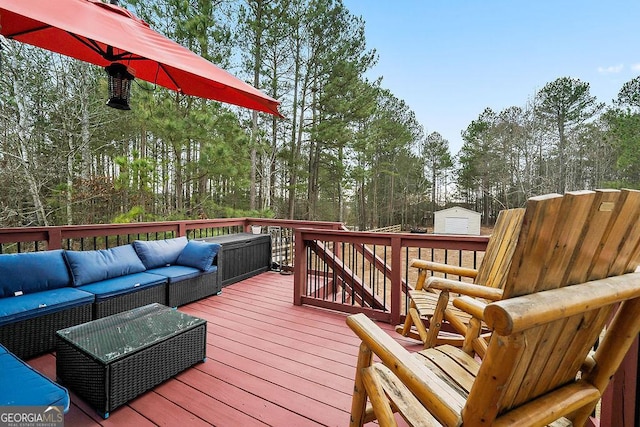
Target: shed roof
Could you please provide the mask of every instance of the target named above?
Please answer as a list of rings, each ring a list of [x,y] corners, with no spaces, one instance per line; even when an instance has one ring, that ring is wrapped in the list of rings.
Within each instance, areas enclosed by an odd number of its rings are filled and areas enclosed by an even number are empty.
[[[435,214],[444,214],[450,211],[459,211],[461,210],[467,212],[471,214],[474,214],[481,217],[481,213],[462,207],[450,207],[452,208],[443,209],[435,212]]]

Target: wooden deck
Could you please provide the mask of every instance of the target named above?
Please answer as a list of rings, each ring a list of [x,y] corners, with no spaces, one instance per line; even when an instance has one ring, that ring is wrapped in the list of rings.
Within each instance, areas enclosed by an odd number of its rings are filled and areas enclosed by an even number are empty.
[[[146,426],[157,425],[186,427],[191,426],[344,426],[348,424],[354,373],[359,341],[345,323],[345,315],[292,304],[293,296],[293,277],[268,272],[225,288],[221,295],[202,300],[179,308],[179,310],[208,320],[207,359],[112,412],[106,421],[72,393],[72,405],[65,419],[65,426]],[[55,379],[55,355],[48,354],[29,360],[30,364],[50,377]],[[380,325],[406,347],[415,350],[421,349],[413,340],[406,339],[395,333],[391,325]]]

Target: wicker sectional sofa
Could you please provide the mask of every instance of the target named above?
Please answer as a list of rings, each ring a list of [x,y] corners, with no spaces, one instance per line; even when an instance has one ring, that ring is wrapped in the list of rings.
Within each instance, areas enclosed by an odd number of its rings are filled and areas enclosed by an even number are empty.
[[[60,250],[0,255],[0,341],[10,352],[23,359],[55,349],[55,331],[71,326],[154,302],[171,306],[179,306],[219,292],[221,288],[216,262],[220,244],[190,241],[183,237],[179,238],[154,241],[140,241],[104,250],[76,251]]]

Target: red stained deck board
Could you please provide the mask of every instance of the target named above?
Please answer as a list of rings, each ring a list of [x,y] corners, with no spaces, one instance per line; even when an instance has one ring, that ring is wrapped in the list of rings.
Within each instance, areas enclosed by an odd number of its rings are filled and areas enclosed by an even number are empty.
[[[261,308],[255,307],[250,299],[242,302],[228,298],[225,301],[225,307],[215,306],[204,306],[208,301],[191,306],[196,310],[202,306],[201,310],[215,316],[217,311],[225,311],[229,316],[217,316],[218,319],[232,319],[236,316],[241,316],[243,319],[235,318],[243,323],[262,325],[262,329],[271,330],[275,333],[290,335],[297,333],[303,338],[311,332],[317,333],[317,339],[326,339],[336,342],[345,344],[345,348],[349,348],[355,340],[355,336],[343,335],[346,316],[324,312],[325,319],[321,322],[313,318],[313,312],[319,310],[306,307],[294,307],[300,309],[290,314],[284,314],[271,308]],[[332,318],[328,316],[340,316]]]
[[[291,307],[285,310],[287,304],[291,305],[290,301],[283,306],[265,305],[259,301],[263,297],[254,294],[248,295],[243,295],[227,292],[224,296],[224,307],[219,302],[217,308],[229,312],[241,313],[249,319],[254,319],[269,325],[297,331],[314,330],[319,338],[326,337],[352,346],[355,337],[352,333],[347,334],[344,327],[346,315],[319,310],[312,310],[307,307]],[[214,303],[212,300],[206,300],[202,304]],[[274,313],[275,308],[280,310]]]
[[[286,329],[269,327],[259,323],[248,323],[239,314],[223,319],[211,319],[211,327],[221,329],[212,331],[215,336],[219,336],[240,342],[251,344],[256,340],[263,342],[265,347],[261,347],[261,351],[267,351],[279,354],[283,357],[304,362],[309,354],[316,359],[324,359],[354,366],[355,356],[349,352],[350,348],[327,339],[319,339],[313,343],[313,335],[298,331],[291,331]],[[199,316],[208,320],[206,316]],[[192,314],[198,315],[196,311]]]
[[[299,307],[295,306],[287,308],[287,304],[291,306],[291,301],[271,304],[264,301],[262,296],[253,292],[246,295],[240,295],[235,292],[227,292],[223,291],[224,301],[224,305],[219,302],[206,300],[197,304],[218,304],[218,308],[230,312],[237,312],[241,310],[248,316],[254,319],[258,319],[269,324],[281,324],[286,322],[290,322],[294,325],[306,326],[312,328],[322,329],[342,337],[343,341],[348,343],[350,339],[350,335],[345,335],[344,324],[345,315],[321,310],[310,310],[306,307]],[[265,317],[261,315],[275,314],[279,315],[276,317]]]
[[[72,405],[65,419],[65,426],[129,426],[176,425],[180,427],[208,425],[223,426],[342,426],[348,424],[354,373],[359,341],[346,325],[344,314],[293,305],[293,276],[267,272],[224,288],[223,293],[180,308],[180,310],[208,320],[207,359],[112,412],[107,421],[100,418],[95,411],[72,393]],[[51,378],[55,378],[55,358],[52,353],[29,360],[30,364]],[[403,345],[414,350],[421,348],[418,344],[395,333],[392,325],[379,324]]]
[[[302,343],[296,344],[289,341],[283,344],[278,342],[272,337],[262,339],[258,336],[243,336],[236,331],[222,330],[216,335],[216,338],[224,338],[230,341],[249,344],[249,352],[255,341],[260,341],[260,347],[254,351],[259,351],[274,358],[273,362],[277,365],[283,360],[297,361],[304,365],[340,375],[344,377],[351,377],[354,373],[356,357],[345,354],[341,354],[337,352],[331,352],[330,349],[322,348],[309,344]],[[319,352],[314,354],[314,349]],[[211,342],[215,345],[215,341]]]
[[[273,426],[298,425],[314,425],[314,423],[289,409],[273,403],[269,400],[270,396],[264,397],[264,381],[254,380],[252,386],[251,393],[242,389],[238,383],[244,384],[244,378],[232,379],[231,383],[226,382],[198,369],[191,369],[183,372],[177,378],[189,384],[197,384],[198,389],[211,390],[220,401],[248,415]]]
[[[214,357],[222,363],[244,370],[262,378],[268,379],[275,378],[282,384],[286,380],[293,383],[289,386],[295,389],[299,387],[296,383],[301,379],[300,386],[304,393],[324,393],[326,389],[351,390],[353,383],[353,378],[345,378],[339,375],[306,365],[302,362],[285,359],[274,360],[272,355],[256,351],[248,345],[227,340],[223,341],[219,336],[215,344],[211,344],[217,349],[214,349]],[[355,369],[352,368],[352,375]]]
[[[316,420],[326,425],[338,425],[349,418],[348,410],[337,408],[340,399],[350,400],[350,395],[343,395],[338,391],[324,389],[324,399],[317,399],[307,396],[302,390],[298,390],[287,387],[289,383],[285,377],[280,377],[277,383],[255,376],[251,373],[214,361],[210,361],[199,368],[205,373],[245,391],[257,394],[274,405],[285,408],[295,408],[295,412],[303,417]]]
[[[225,381],[232,382],[234,376],[241,373],[249,378],[258,378],[272,384],[277,384],[281,388],[321,402],[332,393],[338,396],[338,401],[333,400],[331,405],[346,411],[350,407],[339,400],[346,396],[348,401],[353,384],[353,380],[345,381],[338,376],[327,373],[325,377],[328,384],[322,384],[309,379],[307,374],[312,374],[312,370],[306,367],[292,366],[288,362],[276,367],[272,367],[266,364],[258,363],[239,355],[232,355],[222,354],[220,359],[211,364],[207,363],[198,368]],[[246,389],[251,390],[251,384],[247,384]]]
[[[155,388],[155,392],[191,412],[195,416],[200,418],[213,425],[226,426],[230,426],[234,425],[246,427],[265,427],[264,423],[222,402],[215,397],[217,390],[200,390],[185,382],[181,379],[173,381],[168,381]],[[187,423],[181,423],[180,425],[185,426],[190,425]]]
[[[210,426],[211,423],[204,420],[199,416],[184,408],[153,390],[143,394],[137,398],[130,402],[129,406],[137,412],[143,414],[153,423],[159,425],[175,426],[186,425],[197,427],[203,427]]]

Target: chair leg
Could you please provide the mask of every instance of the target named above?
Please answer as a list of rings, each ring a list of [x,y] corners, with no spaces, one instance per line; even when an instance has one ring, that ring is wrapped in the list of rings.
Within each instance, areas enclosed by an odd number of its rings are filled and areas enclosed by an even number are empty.
[[[469,322],[468,328],[466,332],[462,349],[464,352],[472,356],[474,352],[474,341],[480,336],[481,322],[480,320],[475,318],[471,318]]]
[[[364,369],[371,366],[373,361],[373,353],[363,342],[360,346],[358,356],[352,401],[350,423],[350,427],[361,427],[365,422],[367,399],[367,395],[362,374]]]
[[[435,310],[433,315],[429,322],[429,328],[423,341],[425,349],[434,347],[437,343],[438,336],[442,327],[442,323],[449,300],[449,291],[443,290],[439,295]]]
[[[411,330],[411,326],[413,325],[412,317],[408,314],[407,315],[403,325],[399,325],[395,328],[396,332],[406,337],[409,336]],[[414,310],[415,308],[415,303],[411,300],[409,311],[413,308]]]
[[[403,325],[399,325],[395,328],[396,332],[397,332],[406,337],[415,337],[411,330],[412,325],[415,323],[409,314],[406,315],[405,321]],[[427,270],[421,269],[419,271],[418,278],[416,283],[415,290],[422,290],[427,276]],[[411,308],[415,308],[415,304],[411,299],[408,314]]]
[[[397,426],[390,403],[386,395],[382,384],[372,367],[362,369],[363,382],[365,387],[379,426],[384,427],[393,427]]]
[[[479,337],[473,341],[473,349],[478,356],[482,359],[483,359],[487,351],[488,347],[488,343],[485,338],[481,336]]]
[[[413,324],[418,333],[420,341],[424,343],[426,342],[428,336],[428,332],[425,326],[419,313],[416,308],[412,307],[409,311],[408,317],[412,319]]]
[[[424,286],[424,284],[426,280],[427,274],[427,270],[425,269],[420,269],[415,289],[418,290],[422,290]]]

